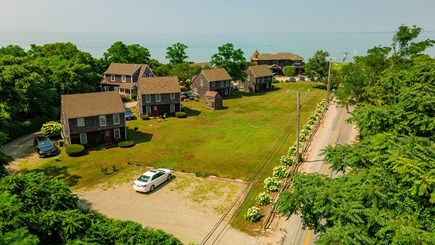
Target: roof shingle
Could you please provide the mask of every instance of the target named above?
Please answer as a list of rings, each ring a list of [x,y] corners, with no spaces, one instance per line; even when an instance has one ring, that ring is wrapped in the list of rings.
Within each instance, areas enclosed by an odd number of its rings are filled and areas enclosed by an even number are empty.
[[[130,75],[132,74],[143,66],[147,66],[146,65],[138,64],[134,64],[116,63],[111,63],[107,70],[103,73],[105,74],[122,75]]]
[[[77,94],[61,95],[61,101],[62,111],[64,112],[67,119],[76,118],[88,117],[100,115],[104,115],[116,113],[123,113],[125,109],[120,96],[117,91],[112,91],[108,92],[101,92],[89,93]]]
[[[223,68],[218,68],[214,69],[208,69],[202,70],[203,73],[209,82],[216,81],[231,80],[231,78],[227,71]]]
[[[303,58],[301,56],[294,54],[290,52],[284,52],[280,53],[274,54],[265,53],[261,54],[258,56],[258,60],[294,60],[292,61],[299,60],[303,60]]]
[[[272,76],[273,74],[268,65],[257,65],[255,66],[250,66],[248,69],[252,72],[255,77],[261,77]]]
[[[173,93],[179,93],[181,92],[179,84],[179,81],[177,77],[141,77],[138,82],[138,91],[141,95],[148,94],[152,94]]]

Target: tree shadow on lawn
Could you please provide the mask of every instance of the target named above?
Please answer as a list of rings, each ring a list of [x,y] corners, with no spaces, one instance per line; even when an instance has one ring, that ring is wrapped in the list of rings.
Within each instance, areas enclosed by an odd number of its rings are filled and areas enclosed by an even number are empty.
[[[183,111],[188,115],[186,116],[197,116],[201,114],[201,111],[195,110],[187,107],[183,107]]]
[[[50,165],[52,166],[48,166],[38,169],[31,170],[31,172],[44,173],[44,175],[62,180],[66,182],[68,186],[73,186],[77,184],[78,180],[82,178],[81,176],[75,175],[71,175],[68,171],[69,167],[65,166],[54,166]]]
[[[132,129],[128,129],[127,133],[129,140],[132,140],[137,144],[143,143],[151,141],[153,134],[145,133],[141,131]]]

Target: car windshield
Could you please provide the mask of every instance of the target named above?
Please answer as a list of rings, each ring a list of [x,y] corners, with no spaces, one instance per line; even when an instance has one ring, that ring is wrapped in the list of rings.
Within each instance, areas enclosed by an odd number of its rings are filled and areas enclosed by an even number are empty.
[[[129,109],[128,108],[125,112],[125,115],[132,115],[132,111]]]
[[[40,141],[39,143],[39,147],[44,148],[51,147],[52,145],[50,141],[48,140],[43,140],[45,141]]]
[[[145,182],[149,182],[147,181],[151,178],[149,176],[143,175],[139,177],[138,180],[138,181]]]

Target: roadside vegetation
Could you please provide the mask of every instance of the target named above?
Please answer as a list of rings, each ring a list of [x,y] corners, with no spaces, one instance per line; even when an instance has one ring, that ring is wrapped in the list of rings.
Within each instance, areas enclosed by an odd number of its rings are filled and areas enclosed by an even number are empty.
[[[318,174],[301,174],[294,177],[293,184],[289,190],[281,195],[278,205],[278,212],[287,217],[296,213],[301,215],[304,227],[314,230],[319,237],[317,244],[435,244],[435,228],[434,224],[435,208],[435,75],[435,59],[422,52],[435,44],[435,40],[422,40],[419,36],[422,30],[417,27],[401,26],[393,37],[393,45],[389,47],[375,47],[369,50],[367,56],[355,57],[355,61],[344,65],[333,76],[336,86],[335,96],[344,107],[355,106],[350,121],[356,124],[360,133],[358,142],[352,145],[329,147],[325,149],[325,159],[333,170],[343,171],[346,175],[336,178],[331,178]]]

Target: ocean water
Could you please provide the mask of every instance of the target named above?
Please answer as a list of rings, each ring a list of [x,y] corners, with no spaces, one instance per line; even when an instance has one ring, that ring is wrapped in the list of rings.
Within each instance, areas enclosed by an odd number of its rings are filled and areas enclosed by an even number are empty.
[[[27,50],[31,44],[40,45],[57,42],[72,42],[81,50],[89,53],[96,58],[101,58],[106,50],[116,41],[121,41],[127,44],[139,44],[150,51],[151,57],[166,64],[166,48],[177,42],[185,43],[188,47],[186,51],[189,61],[198,62],[210,61],[212,55],[218,52],[218,47],[226,43],[232,43],[236,48],[240,48],[248,60],[256,49],[261,53],[291,52],[301,56],[306,60],[314,55],[317,50],[323,50],[329,52],[331,58],[341,62],[347,52],[347,61],[352,61],[355,55],[365,55],[368,49],[378,45],[387,46],[392,45],[393,32],[364,32],[324,33],[250,33],[228,34],[109,34],[87,33],[50,33],[28,32],[0,32],[0,46],[5,46],[11,44],[19,45]],[[420,35],[420,39],[435,39],[435,32],[424,32]],[[431,47],[426,53],[435,57],[435,48]]]

